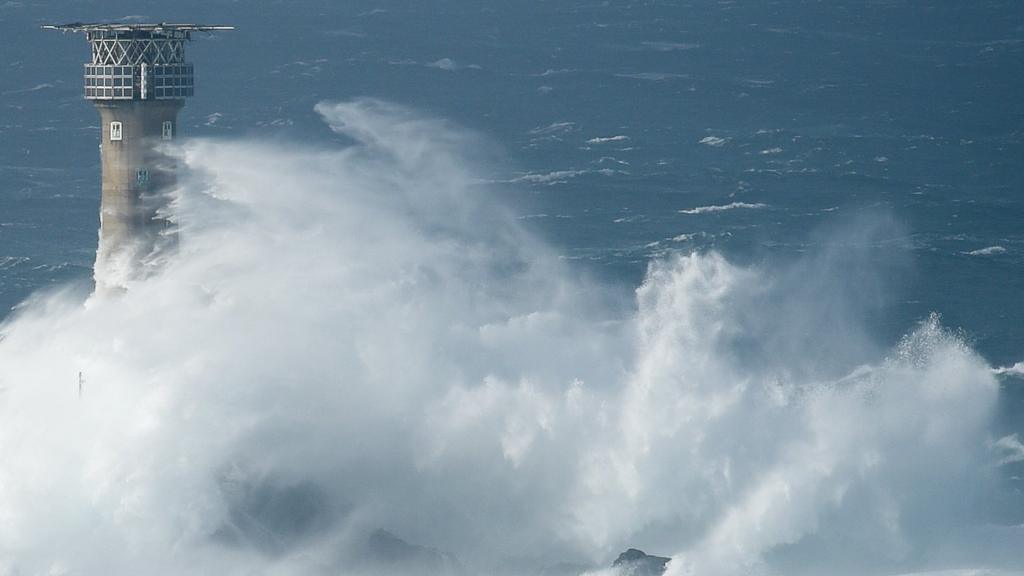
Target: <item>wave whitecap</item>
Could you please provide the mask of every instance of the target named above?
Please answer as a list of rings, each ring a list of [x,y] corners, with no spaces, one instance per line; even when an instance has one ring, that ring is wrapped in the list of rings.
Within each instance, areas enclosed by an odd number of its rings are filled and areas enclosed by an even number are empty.
[[[965,255],[976,256],[984,256],[988,255],[1001,254],[1006,252],[1006,247],[996,245],[974,250],[972,251],[964,252]]]
[[[691,209],[687,209],[679,210],[678,213],[691,215],[720,212],[725,211],[739,209],[762,209],[767,207],[768,204],[760,203],[733,202],[725,205],[712,205],[696,207]]]
[[[588,144],[597,144],[613,142],[625,141],[629,139],[629,137],[624,135],[615,135],[617,136],[603,137],[595,137],[588,140],[587,141]]]

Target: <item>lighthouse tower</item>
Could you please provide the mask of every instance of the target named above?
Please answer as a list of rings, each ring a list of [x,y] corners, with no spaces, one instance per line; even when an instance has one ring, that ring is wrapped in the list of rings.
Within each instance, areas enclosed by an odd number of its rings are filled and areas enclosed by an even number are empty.
[[[144,276],[147,269],[158,260],[162,250],[174,243],[166,212],[166,194],[175,181],[173,159],[164,152],[167,143],[178,137],[177,114],[194,91],[193,65],[185,60],[185,46],[194,32],[230,31],[234,27],[188,24],[74,24],[48,25],[45,29],[84,33],[91,46],[92,60],[84,65],[84,97],[93,102],[100,114],[102,183],[99,241],[94,273],[98,291],[125,287],[132,280]]]

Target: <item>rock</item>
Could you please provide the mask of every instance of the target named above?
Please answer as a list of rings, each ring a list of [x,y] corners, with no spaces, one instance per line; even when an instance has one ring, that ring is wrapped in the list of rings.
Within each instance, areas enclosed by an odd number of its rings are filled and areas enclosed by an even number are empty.
[[[619,555],[613,564],[613,568],[619,568],[621,576],[661,576],[665,571],[670,558],[649,555],[638,549],[631,548]]]

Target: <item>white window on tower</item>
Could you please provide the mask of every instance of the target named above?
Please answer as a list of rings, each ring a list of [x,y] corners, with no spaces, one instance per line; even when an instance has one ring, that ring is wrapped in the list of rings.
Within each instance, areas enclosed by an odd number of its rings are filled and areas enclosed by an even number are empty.
[[[171,140],[173,137],[173,122],[169,121],[164,121],[162,125],[162,140]]]
[[[110,141],[122,141],[122,122],[110,122]]]

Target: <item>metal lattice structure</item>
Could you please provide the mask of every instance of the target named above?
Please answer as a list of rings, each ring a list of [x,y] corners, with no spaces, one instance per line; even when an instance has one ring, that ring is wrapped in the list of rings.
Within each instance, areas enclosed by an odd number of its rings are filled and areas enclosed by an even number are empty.
[[[185,43],[190,40],[193,32],[208,32],[234,30],[232,26],[185,24],[101,24],[73,23],[62,25],[47,25],[42,28],[65,32],[84,33],[92,48],[92,62],[85,64],[85,98],[91,100],[170,100],[188,98],[194,94],[193,66],[185,60]]]
[[[92,45],[92,65],[139,65],[143,63],[154,64],[176,64],[184,62],[184,38],[176,38],[168,35],[156,36],[151,34],[148,39],[137,34],[127,38],[123,34],[92,32],[86,34]]]

